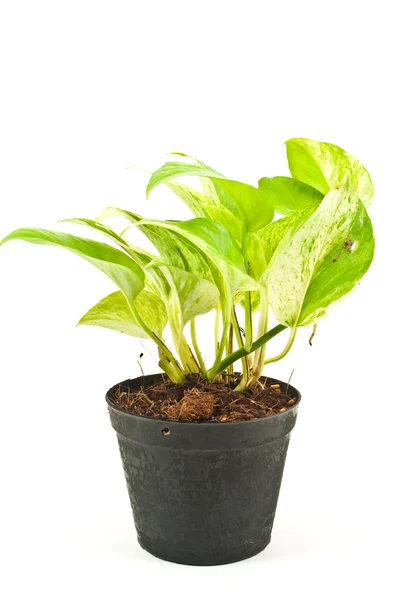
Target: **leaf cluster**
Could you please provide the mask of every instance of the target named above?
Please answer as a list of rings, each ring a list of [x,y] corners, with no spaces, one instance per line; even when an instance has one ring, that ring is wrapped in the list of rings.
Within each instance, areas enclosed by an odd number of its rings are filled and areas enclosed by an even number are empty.
[[[196,159],[180,154],[151,174],[146,193],[147,197],[159,185],[168,186],[192,211],[194,218],[186,221],[150,220],[128,210],[108,207],[95,219],[77,218],[68,221],[103,233],[111,243],[103,243],[69,234],[39,229],[16,229],[2,241],[18,240],[62,247],[89,261],[113,281],[117,289],[86,312],[78,323],[104,327],[136,337],[150,338],[157,344],[161,367],[174,382],[182,381],[188,373],[198,373],[209,379],[232,374],[235,362],[241,360],[243,375],[237,389],[252,385],[261,377],[263,365],[280,359],[291,349],[298,327],[316,324],[326,314],[329,308],[352,289],[368,269],[374,255],[374,236],[367,210],[373,198],[373,187],[368,171],[354,158],[336,145],[300,138],[289,140],[286,145],[290,176],[262,177],[256,186],[229,178]],[[196,317],[215,310],[215,357],[207,366],[196,337]],[[125,240],[128,227],[137,227],[154,245],[154,254],[136,247]],[[288,341],[279,355],[266,358],[266,343],[285,328],[289,329]],[[115,217],[126,219],[128,226],[121,235],[105,224]],[[182,184],[182,176],[200,180],[200,189]],[[169,349],[164,339],[166,327],[170,328],[173,347]],[[271,312],[278,324],[269,330]]]

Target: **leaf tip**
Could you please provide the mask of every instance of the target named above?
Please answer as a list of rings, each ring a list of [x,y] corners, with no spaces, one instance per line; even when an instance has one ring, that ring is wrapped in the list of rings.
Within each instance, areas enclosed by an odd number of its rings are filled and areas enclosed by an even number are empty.
[[[152,191],[153,187],[152,176],[146,188],[146,198],[148,201],[150,193]]]

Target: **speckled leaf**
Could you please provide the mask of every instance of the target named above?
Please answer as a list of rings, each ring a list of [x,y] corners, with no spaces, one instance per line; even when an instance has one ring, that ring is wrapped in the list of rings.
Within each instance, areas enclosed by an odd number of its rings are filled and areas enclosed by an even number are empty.
[[[357,159],[336,145],[303,138],[294,138],[286,142],[289,168],[293,177],[314,187],[322,193],[327,194],[329,190],[341,184],[347,176],[355,193],[361,200],[367,209],[370,205],[374,194],[372,182],[368,171],[361,165]]]
[[[248,253],[252,271],[254,272],[257,280],[261,277],[268,265],[277,247],[285,235],[289,232],[295,232],[313,213],[317,208],[312,206],[280,219],[271,223],[259,231],[248,235]]]
[[[104,298],[90,309],[79,321],[77,325],[82,325],[97,326],[109,329],[139,338],[147,338],[148,336],[141,328],[134,317],[130,309],[124,296],[119,290]],[[159,296],[144,289],[138,296],[134,303],[139,314],[147,326],[161,338],[164,329],[167,323],[167,316],[165,306]]]
[[[293,213],[304,209],[308,207],[315,207],[320,203],[324,196],[320,191],[309,185],[299,180],[288,177],[279,177],[269,178],[265,177],[259,180],[259,188],[266,193],[272,205],[277,212],[283,215],[289,215]]]
[[[292,213],[290,216],[280,219],[269,224],[264,228],[257,232],[247,234],[247,246],[248,258],[250,270],[249,274],[258,282],[265,272],[278,245],[288,231],[295,231],[297,227],[304,223],[309,216],[314,212],[315,207],[310,207],[296,213]],[[259,296],[259,291],[251,291],[252,311],[259,310],[260,297]]]
[[[329,306],[350,291],[361,278],[368,268],[372,260],[374,251],[374,239],[370,221],[362,202],[347,188],[331,190],[316,210],[305,223],[295,230],[289,230],[280,243],[262,279],[269,289],[269,299],[276,318],[280,323],[293,327],[313,323],[325,315]]]

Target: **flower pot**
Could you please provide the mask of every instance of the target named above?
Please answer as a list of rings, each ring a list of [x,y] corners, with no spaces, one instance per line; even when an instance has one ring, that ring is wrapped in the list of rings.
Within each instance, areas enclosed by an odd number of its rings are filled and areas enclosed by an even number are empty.
[[[139,542],[143,549],[162,559],[182,564],[199,565],[215,565],[235,562],[252,556],[263,550],[270,541],[275,513],[291,430],[295,424],[300,395],[296,389],[289,385],[290,392],[297,400],[293,407],[273,416],[248,421],[221,423],[198,423],[157,420],[137,416],[116,407],[110,400],[118,387],[137,389],[142,385],[149,385],[159,380],[160,374],[125,381],[111,388],[106,397],[112,425],[117,435]],[[269,378],[269,383],[283,383]]]

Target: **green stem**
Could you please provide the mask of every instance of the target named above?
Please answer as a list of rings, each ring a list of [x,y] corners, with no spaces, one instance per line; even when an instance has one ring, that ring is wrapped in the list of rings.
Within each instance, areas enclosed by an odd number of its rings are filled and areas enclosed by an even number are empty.
[[[195,353],[197,359],[203,374],[206,373],[206,367],[198,344],[196,330],[196,325],[195,318],[194,318],[190,321],[190,325],[191,339],[192,343]]]
[[[227,356],[231,354],[233,351],[233,325],[231,322],[229,330],[229,334],[227,344]],[[231,379],[229,378],[234,376],[234,365],[232,364],[227,368],[228,380],[229,380]]]
[[[261,287],[260,292],[260,310],[258,326],[258,338],[266,333],[268,326],[268,299],[267,290],[265,287]],[[258,381],[262,373],[265,355],[266,345],[263,345],[255,351],[251,377],[248,381],[247,385],[251,386]]]
[[[214,328],[215,351],[215,354],[217,354],[219,346],[219,333],[220,317],[220,313],[219,309],[216,309],[215,319]]]
[[[264,365],[272,363],[277,361],[281,359],[286,356],[290,350],[292,346],[295,339],[297,328],[293,327],[290,332],[290,336],[284,349],[281,353],[271,358],[266,360],[264,363]]]
[[[250,353],[254,352],[256,350],[269,341],[284,330],[286,329],[286,326],[279,324],[255,341],[252,345]],[[238,349],[229,356],[224,359],[220,364],[216,372],[221,372],[227,369],[228,366],[246,356],[249,354],[244,347]]]
[[[178,372],[172,363],[170,363],[168,359],[164,356],[159,347],[159,366],[168,376],[174,383],[181,383],[184,379],[180,372]]]
[[[249,291],[244,294],[245,322],[245,348],[249,353],[252,345],[252,301],[251,292]],[[246,267],[246,272],[249,273],[249,269],[248,252],[247,248],[248,244],[248,234],[244,223],[242,231],[242,253],[244,258],[244,262]]]
[[[249,352],[252,345],[252,311],[251,302],[252,304],[251,296],[251,292],[246,292],[244,296],[245,320],[245,342],[244,346]]]
[[[170,324],[174,345],[177,353],[179,357],[184,370],[187,374],[192,373],[200,373],[200,368],[196,360],[190,347],[183,334],[182,330],[177,332],[171,322]]]
[[[207,372],[207,378],[212,381],[216,376],[223,369],[219,369],[220,363],[222,359],[223,353],[226,346],[226,341],[229,331],[230,324],[231,322],[230,318],[231,304],[230,295],[226,293],[223,296],[223,292],[220,297],[223,325],[223,329],[222,333],[216,354],[215,361],[212,367]]]
[[[182,381],[185,379],[185,374],[181,366],[172,353],[169,349],[159,337],[149,328],[140,316],[133,302],[126,298],[131,311],[134,317],[140,326],[147,334],[158,346],[175,371]]]
[[[200,373],[201,369],[193,353],[191,348],[186,340],[184,336],[182,336],[180,346],[180,359],[184,366],[187,373]]]
[[[232,308],[232,321],[234,328],[237,344],[239,348],[243,347],[243,341],[237,317],[235,310],[235,305]],[[249,366],[246,354],[241,357],[242,369],[243,376],[239,385],[241,385],[244,380],[245,384],[249,377]]]

